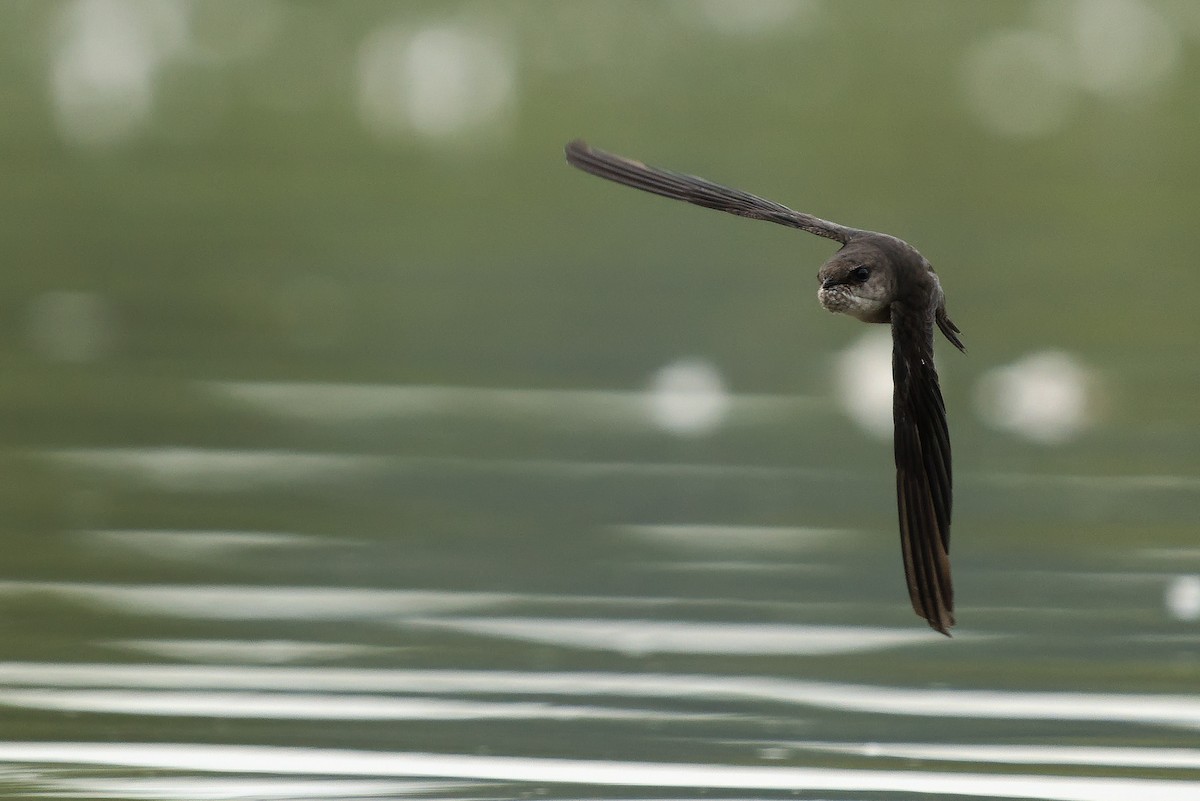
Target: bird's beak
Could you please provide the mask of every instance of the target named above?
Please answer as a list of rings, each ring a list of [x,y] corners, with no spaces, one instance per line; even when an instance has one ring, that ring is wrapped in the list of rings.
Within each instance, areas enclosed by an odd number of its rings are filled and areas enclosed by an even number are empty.
[[[839,285],[844,282],[842,282],[832,278],[823,280],[820,288],[825,289],[829,289]]]

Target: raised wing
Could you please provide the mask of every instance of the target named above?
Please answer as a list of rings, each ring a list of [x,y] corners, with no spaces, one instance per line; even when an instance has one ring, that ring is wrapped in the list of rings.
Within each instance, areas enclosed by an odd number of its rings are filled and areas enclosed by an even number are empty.
[[[769,200],[697,177],[654,167],[591,147],[581,140],[574,140],[565,147],[566,159],[570,164],[590,174],[651,193],[744,217],[763,220],[803,230],[844,244],[862,232],[791,209]]]
[[[951,450],[944,404],[933,360],[933,319],[914,310],[909,312],[894,304],[892,311],[895,449],[899,524],[907,584],[914,611],[927,620],[932,628],[949,636],[949,628],[954,625],[951,569],[948,555],[952,504]]]

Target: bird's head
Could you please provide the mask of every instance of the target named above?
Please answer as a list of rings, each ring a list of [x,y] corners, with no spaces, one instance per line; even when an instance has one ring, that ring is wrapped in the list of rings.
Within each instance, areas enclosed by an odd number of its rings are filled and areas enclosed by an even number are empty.
[[[830,312],[847,314],[865,322],[887,322],[890,318],[890,305],[895,296],[895,272],[886,253],[870,244],[851,241],[819,269],[818,277],[820,284],[818,298],[822,306]]]

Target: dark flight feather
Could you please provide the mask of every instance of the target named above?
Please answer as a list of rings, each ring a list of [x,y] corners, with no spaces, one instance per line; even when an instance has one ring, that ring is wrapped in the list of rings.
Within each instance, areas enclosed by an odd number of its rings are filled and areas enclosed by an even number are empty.
[[[713,183],[701,178],[654,167],[591,147],[581,140],[574,140],[565,147],[566,159],[572,165],[590,174],[647,192],[744,217],[772,222],[801,230],[845,244],[857,235],[863,232],[806,214],[752,194]]]
[[[949,636],[949,627],[954,625],[953,608],[953,591],[948,554],[952,505],[952,474],[950,445],[944,403],[933,361],[933,320],[917,311],[905,309],[897,302],[892,308],[895,452],[900,533],[909,594],[915,612],[926,619],[934,629]]]

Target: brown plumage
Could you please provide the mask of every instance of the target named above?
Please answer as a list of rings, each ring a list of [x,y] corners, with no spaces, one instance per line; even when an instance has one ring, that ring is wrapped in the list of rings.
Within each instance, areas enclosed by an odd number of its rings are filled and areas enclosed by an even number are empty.
[[[956,348],[964,350],[958,329],[946,314],[944,296],[938,277],[924,257],[904,241],[885,234],[847,227],[793,210],[769,200],[693,176],[657,168],[596,149],[577,139],[565,146],[568,163],[593,175],[658,195],[749,218],[763,220],[803,230],[841,243],[843,247],[819,269],[819,301],[829,311],[849,314],[865,322],[891,324],[893,338],[894,442],[900,535],[907,585],[913,609],[934,629],[948,636],[953,623],[953,590],[948,553],[952,504],[951,451],[944,404],[933,360],[933,331],[935,324]]]

